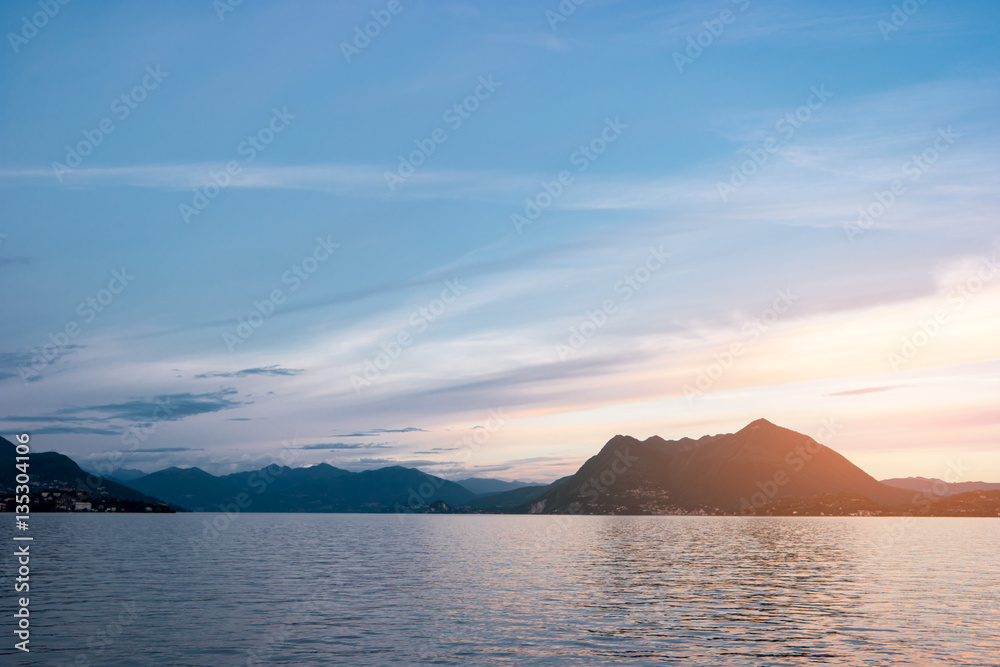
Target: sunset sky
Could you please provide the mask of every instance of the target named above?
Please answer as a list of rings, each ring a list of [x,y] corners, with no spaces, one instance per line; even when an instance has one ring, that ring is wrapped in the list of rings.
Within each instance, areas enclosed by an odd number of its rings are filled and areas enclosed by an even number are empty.
[[[876,477],[917,476],[1000,482],[1000,125],[1000,5],[994,2],[767,2],[752,0],[670,3],[607,1],[551,2],[242,2],[200,0],[160,4],[72,2],[45,16],[37,2],[4,2],[0,83],[0,434],[31,432],[36,451],[57,450],[94,469],[104,462],[147,471],[194,464],[216,474],[262,466],[282,454],[296,466],[324,462],[353,470],[402,464],[454,479],[473,476],[546,481],[571,473],[616,433],[674,438],[735,431],[759,417],[819,438]]]

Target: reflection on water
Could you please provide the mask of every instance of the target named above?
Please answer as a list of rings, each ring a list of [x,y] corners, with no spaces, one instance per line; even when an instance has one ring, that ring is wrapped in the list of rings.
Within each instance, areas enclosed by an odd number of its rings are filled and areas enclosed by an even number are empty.
[[[209,515],[38,515],[32,563],[32,654],[17,656],[20,664],[138,665],[354,664],[522,665],[647,664],[720,665],[997,665],[1000,642],[1000,521],[989,519],[887,519],[865,518],[601,517],[405,515],[242,515],[201,541]],[[11,619],[12,599],[5,595],[2,615]],[[11,640],[1,650],[11,656]]]

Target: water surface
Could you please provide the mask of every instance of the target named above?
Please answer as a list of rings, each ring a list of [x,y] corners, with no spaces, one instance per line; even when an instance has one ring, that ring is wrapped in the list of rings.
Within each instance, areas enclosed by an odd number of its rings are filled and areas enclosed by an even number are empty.
[[[5,624],[4,663],[34,665],[407,665],[585,665],[594,664],[759,665],[1000,665],[1000,519],[626,517],[244,514],[117,515],[33,515],[32,606],[32,653],[12,659],[12,624]],[[3,597],[3,617],[12,618],[10,595]],[[15,571],[8,557],[3,576]]]

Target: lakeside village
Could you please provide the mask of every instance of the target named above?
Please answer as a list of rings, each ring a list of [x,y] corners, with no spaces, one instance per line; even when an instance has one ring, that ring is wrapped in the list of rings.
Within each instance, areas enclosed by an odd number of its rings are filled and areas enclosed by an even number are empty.
[[[106,491],[96,497],[89,492],[69,487],[53,488],[30,494],[30,508],[32,512],[101,512],[112,513],[116,512],[133,513],[171,513],[175,510],[162,505],[150,504],[142,501],[108,497]],[[15,512],[15,494],[8,493],[0,497],[0,512]]]

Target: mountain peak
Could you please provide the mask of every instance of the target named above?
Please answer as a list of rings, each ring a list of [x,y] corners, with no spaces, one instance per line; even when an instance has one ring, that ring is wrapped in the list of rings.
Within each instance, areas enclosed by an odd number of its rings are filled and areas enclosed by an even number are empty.
[[[740,431],[745,431],[752,430],[758,428],[778,428],[775,424],[763,418],[759,418],[746,426]]]
[[[787,498],[811,498],[832,494],[851,494],[863,497],[873,504],[906,505],[911,493],[883,485],[839,454],[809,437],[761,418],[750,423],[737,433],[666,442],[651,438],[642,444],[618,435],[596,456],[589,459],[569,481],[543,492],[534,502],[546,501],[541,511],[545,513],[566,513],[574,506],[585,513],[633,513],[648,514],[686,512],[755,512],[774,502]],[[599,482],[605,490],[595,494],[587,491]]]

